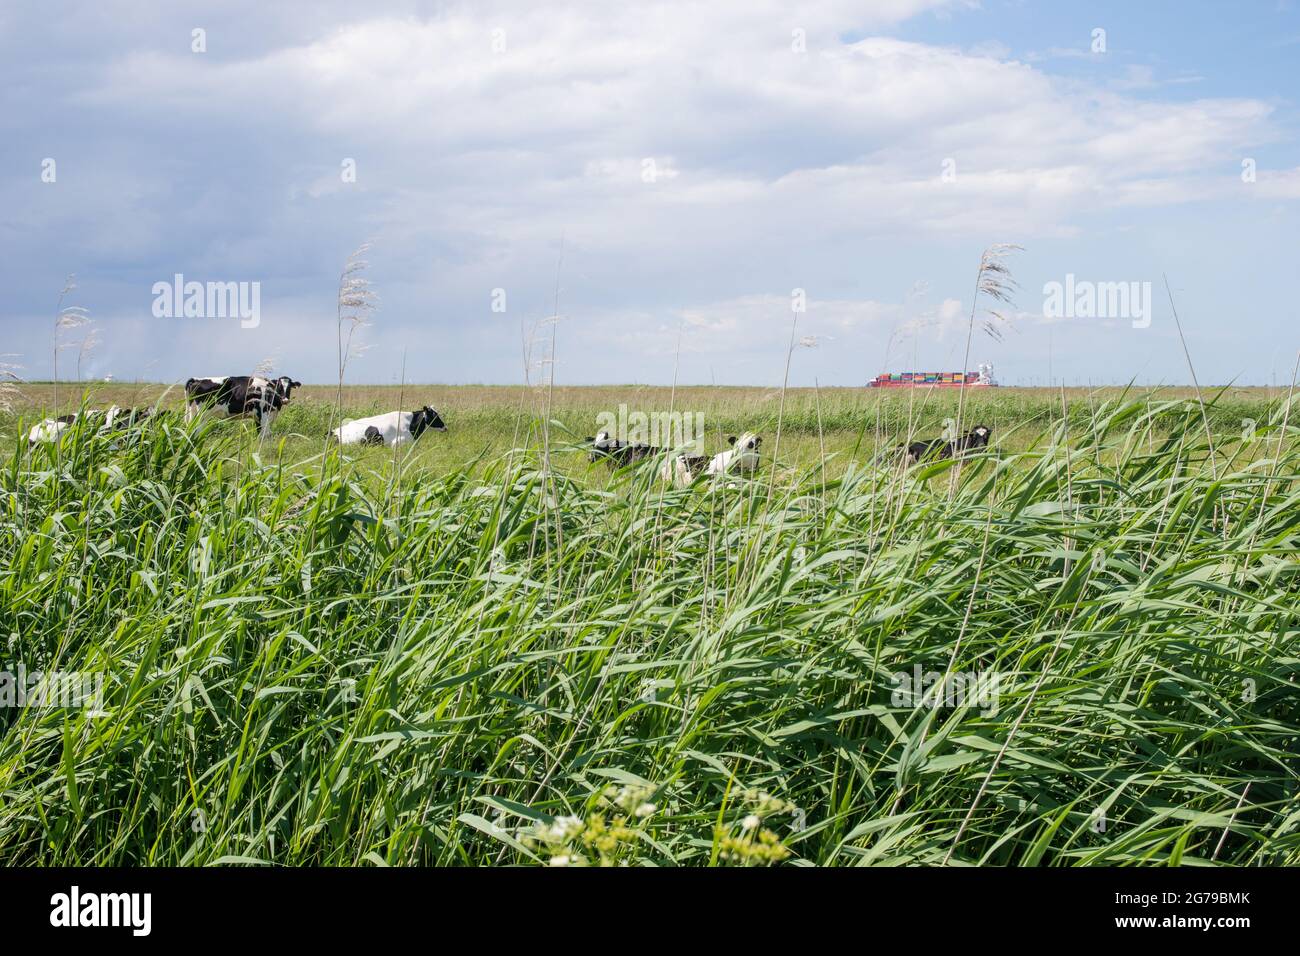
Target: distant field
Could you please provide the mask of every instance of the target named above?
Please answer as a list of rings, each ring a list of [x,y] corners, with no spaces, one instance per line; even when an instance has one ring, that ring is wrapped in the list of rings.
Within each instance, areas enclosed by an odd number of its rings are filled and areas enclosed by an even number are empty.
[[[647,386],[556,387],[551,394],[541,387],[412,385],[408,386],[344,386],[342,416],[349,419],[428,403],[440,411],[450,430],[421,440],[409,461],[441,473],[458,469],[467,462],[491,461],[513,448],[537,439],[548,403],[552,445],[561,448],[594,433],[600,413],[617,414],[621,403],[631,411],[703,413],[709,453],[725,449],[727,436],[749,430],[764,434],[769,455],[780,417],[782,435],[779,452],[782,466],[797,470],[820,461],[825,452],[828,472],[839,474],[851,459],[870,459],[879,447],[896,445],[903,436],[935,437],[942,433],[945,420],[956,416],[959,392],[949,389],[882,390],[838,388],[788,390],[781,410],[781,389],[697,386],[672,388]],[[1040,389],[996,388],[967,391],[963,430],[979,422],[992,428],[994,445],[1008,451],[1024,451],[1045,439],[1066,406],[1072,422],[1085,423],[1100,404],[1124,396],[1125,389]],[[184,389],[153,384],[94,383],[84,390],[70,383],[58,387],[43,383],[25,386],[11,414],[0,414],[0,443],[12,442],[20,417],[29,424],[46,415],[74,410],[84,394],[90,407],[149,405],[182,409]],[[295,391],[292,405],[278,418],[273,431],[273,444],[291,458],[311,456],[330,422],[336,398],[336,386],[310,385]],[[1204,396],[1213,402],[1209,415],[1213,432],[1234,439],[1250,421],[1262,422],[1286,391],[1267,388],[1204,389]],[[1191,388],[1128,391],[1154,408],[1164,403],[1196,401]],[[564,471],[587,472],[585,458],[560,454],[553,464]],[[382,449],[353,449],[348,453],[361,462],[382,460],[390,454]],[[1153,424],[1153,436],[1182,416],[1167,415]],[[251,422],[226,425],[253,435]]]
[[[175,389],[145,424],[111,435],[75,428],[61,444],[28,451],[22,429],[53,408],[53,386],[26,385],[20,406],[0,420],[0,672],[57,673],[101,686],[89,701],[53,706],[0,703],[0,859],[11,865],[414,865],[1300,864],[1300,408],[1269,389],[1207,390],[1204,412],[1190,391],[972,391],[962,420],[992,427],[993,445],[968,459],[902,467],[894,450],[909,434],[937,435],[959,400],[955,392],[790,391],[713,388],[629,388],[347,387],[342,405],[349,416],[432,403],[451,427],[404,449],[326,449],[333,388],[307,387],[261,444],[250,422],[183,422]],[[616,473],[588,462],[578,442],[622,402],[639,411],[702,411],[712,452],[741,429],[766,436],[758,474],[670,489],[653,480],[653,463]],[[160,386],[95,385],[90,404],[144,405],[163,395]],[[81,399],[61,384],[60,410]]]

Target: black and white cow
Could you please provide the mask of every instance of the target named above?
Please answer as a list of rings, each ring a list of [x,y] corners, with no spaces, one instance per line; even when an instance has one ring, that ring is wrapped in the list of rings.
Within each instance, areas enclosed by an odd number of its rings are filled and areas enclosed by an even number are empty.
[[[661,480],[683,487],[688,486],[704,470],[711,460],[711,456],[705,455],[698,455],[680,454],[667,460],[660,466],[659,475]]]
[[[106,412],[104,429],[117,431],[127,428],[132,425],[141,423],[153,414],[155,409],[147,407],[141,408],[132,407],[124,408],[113,406]]]
[[[912,464],[925,460],[939,460],[951,458],[956,454],[970,449],[987,447],[991,433],[989,427],[978,425],[965,435],[954,442],[943,438],[914,441],[906,446],[906,456],[908,463]]]
[[[760,458],[760,450],[763,438],[751,432],[745,432],[740,437],[728,436],[728,444],[732,447],[712,457],[705,469],[707,475],[721,475],[733,470],[743,472],[752,472],[757,468]]]
[[[584,439],[591,447],[589,462],[604,461],[612,469],[620,468],[660,454],[663,449],[640,442],[633,443],[621,441],[613,438],[604,430],[594,437],[589,436]]]
[[[391,447],[404,442],[417,440],[425,431],[447,431],[447,427],[436,410],[427,405],[413,412],[396,411],[349,421],[331,431],[328,435],[341,444],[384,445]]]
[[[252,376],[224,376],[214,377],[190,378],[185,385],[187,402],[186,421],[190,420],[205,409],[230,417],[253,417],[263,438],[269,436],[271,424],[278,413],[290,400],[292,389],[301,387],[302,383],[285,376],[274,379]]]
[[[104,410],[91,409],[84,413],[85,420],[100,431],[116,431],[142,421],[153,412],[150,408],[124,408],[114,405]],[[28,435],[28,443],[29,447],[39,444],[55,442],[82,417],[82,413],[72,413],[44,420],[31,428]]]
[[[747,431],[739,437],[728,435],[729,450],[713,455],[679,455],[664,463],[660,470],[660,476],[663,480],[683,487],[690,484],[701,473],[713,476],[726,474],[733,471],[746,473],[754,471],[759,463],[762,437]]]

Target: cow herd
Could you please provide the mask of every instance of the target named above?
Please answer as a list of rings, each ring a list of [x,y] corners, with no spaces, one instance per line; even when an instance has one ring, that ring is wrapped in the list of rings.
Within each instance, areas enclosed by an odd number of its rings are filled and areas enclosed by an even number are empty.
[[[119,431],[144,420],[153,413],[151,408],[123,408],[113,405],[106,409],[100,410],[89,410],[84,413],[73,413],[46,419],[31,428],[28,434],[29,446],[44,443],[51,443],[59,440],[63,433],[84,417],[86,424],[102,432]]]
[[[714,476],[733,472],[752,473],[759,465],[762,437],[750,432],[728,438],[729,449],[714,455],[670,454],[668,450],[645,443],[620,441],[603,430],[595,436],[589,436],[584,440],[590,448],[588,459],[592,463],[603,462],[613,469],[623,468],[649,458],[663,458],[657,473],[661,480],[680,486],[690,485],[699,475]],[[896,449],[899,457],[908,464],[955,458],[969,451],[988,447],[992,429],[978,424],[965,435],[955,439],[939,438],[913,441]]]
[[[639,442],[620,441],[605,431],[586,438],[589,463],[603,462],[615,470],[649,459],[662,459],[657,472],[663,481],[680,486],[690,485],[697,477],[754,472],[759,466],[762,437],[750,432],[728,437],[728,449],[713,455],[673,454],[671,450]],[[185,384],[186,422],[205,412],[232,418],[253,418],[263,439],[268,436],[275,417],[290,402],[293,390],[303,385],[286,375],[274,379],[256,376],[215,376],[188,379]],[[448,430],[438,411],[427,405],[410,412],[400,410],[348,421],[328,432],[325,438],[340,445],[395,446],[418,439],[427,432]],[[65,431],[84,418],[86,423],[100,432],[119,430],[146,419],[154,409],[121,408],[115,405],[103,410],[93,410],[48,418],[32,427],[28,434],[29,446],[58,441]],[[933,439],[913,441],[898,449],[906,463],[952,458],[970,450],[988,447],[991,430],[980,424],[957,439]]]
[[[593,463],[602,461],[612,468],[620,468],[650,458],[664,457],[658,473],[661,480],[680,486],[688,485],[699,475],[721,475],[731,472],[748,473],[757,469],[762,438],[752,433],[728,437],[729,449],[715,455],[668,454],[666,449],[639,442],[627,442],[611,437],[608,432],[603,431],[593,437],[589,436],[584,440],[591,448],[587,459]]]

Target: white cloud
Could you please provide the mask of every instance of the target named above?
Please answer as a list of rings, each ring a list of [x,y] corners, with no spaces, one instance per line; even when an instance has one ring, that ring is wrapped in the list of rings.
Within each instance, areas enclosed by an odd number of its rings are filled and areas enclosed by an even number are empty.
[[[1224,197],[1300,199],[1300,170],[1261,171],[1250,187],[1236,178],[1243,150],[1277,137],[1270,102],[1246,98],[1159,99],[1162,82],[1139,66],[1116,82],[1066,80],[992,42],[962,49],[888,37],[901,20],[974,6],[933,0],[835,1],[793,7],[775,0],[705,5],[671,0],[655,4],[398,4],[385,15],[331,1],[295,15],[243,4],[214,14],[207,24],[209,54],[188,52],[189,12],[168,10],[152,28],[147,6],[128,4],[116,19],[93,6],[86,9],[85,59],[48,95],[47,114],[66,110],[93,126],[78,132],[95,156],[93,175],[68,179],[35,202],[7,183],[0,197],[14,220],[80,252],[117,256],[140,269],[136,285],[201,266],[218,278],[263,280],[268,293],[326,314],[337,261],[363,237],[379,236],[375,257],[391,330],[405,322],[441,322],[451,335],[468,337],[492,287],[510,287],[512,309],[546,310],[560,235],[566,240],[566,302],[581,297],[583,341],[609,354],[653,354],[675,341],[675,312],[683,308],[697,352],[762,349],[788,341],[789,287],[809,287],[808,335],[885,337],[899,324],[943,338],[967,320],[951,295],[928,309],[885,304],[902,290],[855,289],[860,264],[906,243],[963,242],[975,251],[997,240],[1056,242],[1081,235],[1102,211],[1127,216]],[[357,183],[341,182],[338,164],[356,158]],[[805,31],[806,53],[791,49],[795,30]],[[517,349],[493,340],[480,351]]]

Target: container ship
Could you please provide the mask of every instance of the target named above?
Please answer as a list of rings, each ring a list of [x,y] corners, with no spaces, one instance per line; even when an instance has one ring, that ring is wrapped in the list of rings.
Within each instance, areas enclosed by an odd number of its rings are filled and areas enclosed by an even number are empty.
[[[992,366],[988,364],[979,364],[977,372],[913,372],[885,373],[868,383],[868,387],[876,388],[899,387],[996,387],[998,383],[994,380]]]

